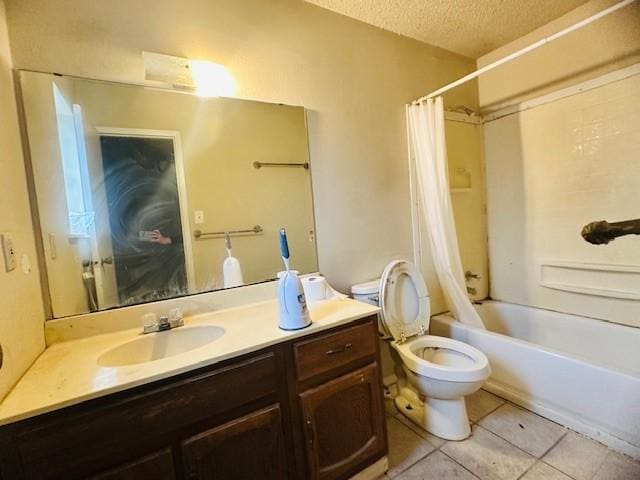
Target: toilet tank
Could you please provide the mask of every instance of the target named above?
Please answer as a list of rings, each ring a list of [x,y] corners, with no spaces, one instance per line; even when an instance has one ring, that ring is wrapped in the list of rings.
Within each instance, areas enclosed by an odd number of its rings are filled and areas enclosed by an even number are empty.
[[[356,300],[371,304],[379,307],[379,285],[380,279],[376,279],[370,281],[353,285],[351,288],[352,297]]]
[[[370,281],[353,285],[351,291],[353,299],[377,306],[379,306],[379,293],[380,279],[376,279]],[[381,339],[390,339],[391,337],[387,331],[381,319],[380,314],[378,314],[378,329]]]

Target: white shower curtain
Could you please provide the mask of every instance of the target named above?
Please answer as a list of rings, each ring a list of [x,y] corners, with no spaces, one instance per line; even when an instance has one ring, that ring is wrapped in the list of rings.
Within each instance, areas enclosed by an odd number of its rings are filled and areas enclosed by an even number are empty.
[[[468,298],[457,238],[450,196],[446,149],[444,126],[444,112],[442,96],[409,107],[409,120],[411,144],[415,160],[420,200],[425,215],[429,240],[436,272],[450,310],[456,319],[464,323],[484,328],[483,322]]]

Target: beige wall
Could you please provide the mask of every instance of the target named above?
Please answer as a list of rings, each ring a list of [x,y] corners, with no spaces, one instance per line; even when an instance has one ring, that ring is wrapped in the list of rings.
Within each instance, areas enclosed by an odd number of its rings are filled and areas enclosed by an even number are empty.
[[[620,238],[608,245],[598,246],[590,245],[581,238],[580,231],[585,224],[597,220],[619,221],[639,217],[637,196],[640,179],[640,77],[635,76],[484,124],[488,206],[489,252],[492,297],[501,300],[598,318],[630,325],[640,326],[638,301],[572,293],[542,286],[541,281],[605,290],[640,290],[640,275],[587,271],[542,266],[560,262],[600,264],[614,269],[621,265],[640,265],[640,250],[637,237],[631,236]],[[637,57],[640,46],[640,4],[636,4],[556,43],[543,47],[540,51],[497,70],[480,81],[480,95],[485,105],[524,92],[543,91],[577,83],[587,75],[591,77],[600,72],[613,70]],[[569,19],[601,7],[608,2],[590,2],[568,15]],[[537,38],[530,36],[481,59],[480,63]],[[559,27],[557,21],[540,30],[549,33]]]
[[[0,370],[0,399],[4,397],[9,390],[44,348],[44,338],[43,325],[44,314],[40,286],[23,159],[19,133],[12,75],[12,65],[6,25],[4,4],[0,0],[0,126],[0,172],[0,190],[1,194],[0,209],[0,232],[10,234],[13,239],[18,259],[18,268],[6,274],[4,264],[0,259],[0,289],[2,301],[0,311],[0,341],[4,354],[4,364]],[[28,260],[30,271],[24,272],[21,265],[21,260],[24,255]]]
[[[449,165],[450,184],[452,191],[452,201],[463,269],[479,275],[481,279],[472,279],[467,282],[468,286],[476,289],[476,293],[472,297],[479,300],[487,298],[489,291],[489,279],[487,250],[486,185],[484,171],[483,146],[483,126],[453,121],[448,121],[444,123],[447,143],[447,154]]]
[[[630,5],[585,27],[481,76],[479,80],[480,103],[484,110],[493,109],[507,103],[512,103],[562,88],[632,64],[640,62],[640,2],[635,2]],[[591,0],[585,4],[523,37],[479,58],[477,63],[480,67],[574,24],[616,3],[619,0]]]
[[[474,69],[473,61],[294,0],[235,0],[137,1],[88,2],[77,0],[22,0],[9,2],[9,20],[15,64],[19,67],[125,81],[141,81],[144,76],[141,51],[146,50],[188,57],[209,59],[224,64],[236,78],[239,97],[306,106],[309,110],[309,128],[314,197],[317,220],[320,269],[336,287],[346,291],[352,283],[378,276],[386,263],[393,258],[411,255],[410,218],[404,104]],[[472,83],[448,95],[447,104],[477,106],[476,87]],[[432,306],[436,312],[445,308],[440,302]],[[436,289],[432,276],[428,278],[431,288]]]

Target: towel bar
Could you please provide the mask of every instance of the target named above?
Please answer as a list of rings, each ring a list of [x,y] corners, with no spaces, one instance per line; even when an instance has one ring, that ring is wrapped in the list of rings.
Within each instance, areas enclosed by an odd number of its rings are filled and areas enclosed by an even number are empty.
[[[214,238],[218,237],[223,238],[227,233],[230,235],[257,235],[263,233],[263,228],[259,225],[255,225],[252,229],[238,230],[234,230],[211,232],[204,232],[200,230],[196,230],[192,233],[196,239],[200,239],[204,237],[210,237]]]
[[[292,168],[299,167],[306,169],[304,170],[309,170],[309,162],[301,163],[273,163],[261,162],[255,161],[253,165],[255,169],[259,169],[263,167],[294,167]]]

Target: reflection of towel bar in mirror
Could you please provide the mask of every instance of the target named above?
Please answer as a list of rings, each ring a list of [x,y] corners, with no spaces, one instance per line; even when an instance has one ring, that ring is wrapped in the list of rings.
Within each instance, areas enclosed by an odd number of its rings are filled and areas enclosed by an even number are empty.
[[[259,169],[263,167],[289,167],[294,168],[299,167],[303,168],[308,171],[309,167],[309,162],[301,163],[271,163],[255,161],[253,165],[255,169]]]
[[[204,232],[200,230],[196,230],[192,233],[196,239],[200,239],[205,237],[209,238],[214,237],[212,238],[218,237],[223,238],[226,232],[230,235],[257,235],[263,233],[263,228],[259,225],[255,225],[252,229],[238,230],[234,230],[211,232]]]

